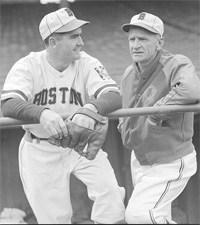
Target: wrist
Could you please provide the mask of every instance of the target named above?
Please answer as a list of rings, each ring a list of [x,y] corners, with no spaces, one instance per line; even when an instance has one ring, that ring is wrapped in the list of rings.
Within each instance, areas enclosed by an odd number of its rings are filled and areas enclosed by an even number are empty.
[[[49,108],[43,108],[43,110],[41,110],[41,111],[38,115],[38,122],[40,123],[42,118],[47,116],[44,114],[48,111],[46,110],[49,110]]]
[[[89,103],[85,105],[82,107],[92,110],[90,111],[95,111],[93,112],[98,113],[98,108],[97,110],[96,106],[91,103]]]

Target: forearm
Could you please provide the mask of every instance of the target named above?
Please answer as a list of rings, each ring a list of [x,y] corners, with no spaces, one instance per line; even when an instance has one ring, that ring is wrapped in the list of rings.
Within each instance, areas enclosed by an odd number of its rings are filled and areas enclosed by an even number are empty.
[[[98,111],[99,114],[104,116],[108,114],[109,113],[121,108],[122,106],[122,101],[121,97],[119,93],[113,91],[112,93],[111,91],[102,95],[97,99],[89,102],[89,104],[91,104],[95,106]]]
[[[11,98],[13,99],[9,99],[2,102],[2,107],[1,105],[2,112],[4,117],[9,117],[21,120],[37,122],[40,122],[40,116],[42,112],[45,108],[41,106],[36,105],[32,103],[26,102],[19,98]]]
[[[158,106],[177,105],[181,105],[194,104],[199,102],[200,100],[200,81],[198,77],[194,77],[197,79],[195,79],[191,77],[190,80],[190,81],[187,79],[180,79],[180,82],[177,82],[176,85],[174,85],[167,95],[163,97],[154,104],[154,106]],[[166,114],[162,114],[152,115],[150,116],[152,120],[166,120],[175,118],[176,116],[180,114],[181,113],[170,113]]]
[[[190,104],[194,104],[200,100],[200,84],[199,82],[199,86],[193,86],[194,90],[193,91],[191,87],[191,90],[187,89],[187,87],[182,84],[177,85],[171,89],[171,91],[165,96],[159,100],[156,104],[157,106],[166,105],[181,105]]]
[[[113,111],[122,107],[122,103],[121,96],[116,92],[109,92],[105,94],[104,94],[96,100],[90,101],[86,104],[85,103],[84,108],[86,108],[90,110],[103,116],[105,116],[109,113]],[[74,116],[73,114],[72,121],[75,123],[81,126],[86,127],[93,129],[94,129],[95,124],[95,120],[86,114],[77,112]]]

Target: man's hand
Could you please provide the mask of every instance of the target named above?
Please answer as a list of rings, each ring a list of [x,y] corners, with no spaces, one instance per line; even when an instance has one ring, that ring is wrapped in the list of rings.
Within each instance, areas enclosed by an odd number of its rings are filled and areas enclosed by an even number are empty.
[[[179,113],[165,113],[163,114],[153,114],[148,116],[150,124],[157,126],[172,126],[173,124],[172,120],[173,120],[181,114]],[[162,106],[162,100],[164,99],[162,99],[158,101],[152,106],[157,107]]]
[[[50,137],[51,138],[59,139],[68,135],[68,133],[66,125],[64,121],[61,116],[53,111],[49,110],[50,109],[46,109],[42,111],[40,118],[40,123],[44,129],[48,134]]]
[[[58,140],[59,139],[49,139],[49,143],[66,148],[67,147],[71,148],[78,152],[80,155],[85,157],[90,160],[93,160],[96,156],[99,150],[102,146],[105,140],[107,132],[108,126],[108,119],[85,107],[83,107],[76,112],[72,115],[65,121],[68,131],[68,136]]]

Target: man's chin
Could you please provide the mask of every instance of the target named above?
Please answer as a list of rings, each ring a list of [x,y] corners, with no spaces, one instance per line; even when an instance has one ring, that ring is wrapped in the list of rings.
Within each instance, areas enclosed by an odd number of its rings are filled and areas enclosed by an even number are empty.
[[[73,56],[74,60],[76,60],[80,59],[80,53],[78,51],[75,55],[74,53],[74,58]]]
[[[141,56],[137,55],[139,56],[132,56],[133,61],[138,63],[144,60]]]
[[[136,63],[140,63],[144,60],[140,59],[133,57],[133,61]]]

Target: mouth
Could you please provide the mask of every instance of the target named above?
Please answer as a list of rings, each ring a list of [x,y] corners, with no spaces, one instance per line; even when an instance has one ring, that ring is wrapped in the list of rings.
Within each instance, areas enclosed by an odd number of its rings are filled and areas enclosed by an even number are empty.
[[[79,49],[74,49],[73,51],[77,53],[81,52],[80,51]]]
[[[80,52],[81,51],[81,47],[77,47],[72,50],[75,52]]]
[[[136,56],[139,55],[143,54],[143,52],[133,52],[132,54]]]

